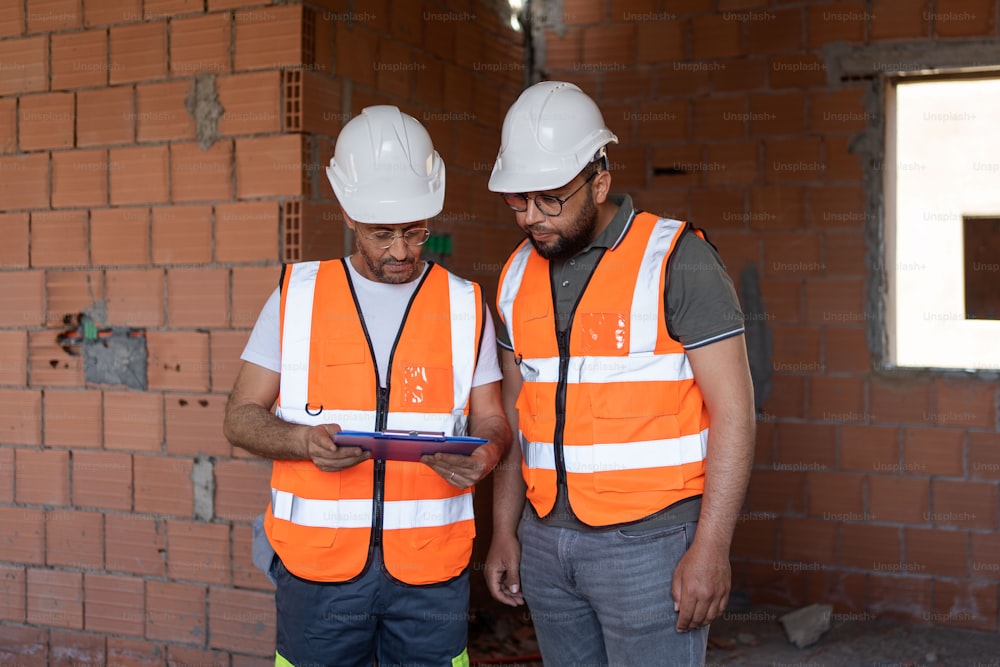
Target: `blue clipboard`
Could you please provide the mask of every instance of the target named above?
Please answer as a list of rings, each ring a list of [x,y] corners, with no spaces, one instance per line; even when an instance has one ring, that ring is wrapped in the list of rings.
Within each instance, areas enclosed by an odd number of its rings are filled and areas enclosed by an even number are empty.
[[[429,455],[439,452],[464,455],[469,455],[478,447],[489,442],[485,439],[462,436],[445,436],[441,433],[433,433],[413,431],[386,431],[382,432],[340,431],[333,436],[336,446],[357,447],[372,453],[372,458],[378,460],[388,460],[416,462],[424,455]]]

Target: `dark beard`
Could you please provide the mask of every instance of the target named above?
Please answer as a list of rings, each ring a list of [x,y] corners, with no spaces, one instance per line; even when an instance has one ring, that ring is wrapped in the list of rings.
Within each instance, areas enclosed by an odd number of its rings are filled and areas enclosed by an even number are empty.
[[[542,248],[529,233],[528,237],[536,252],[546,260],[564,260],[574,257],[589,244],[593,241],[594,233],[597,226],[598,211],[591,192],[588,191],[584,205],[566,230],[557,234],[557,240]]]

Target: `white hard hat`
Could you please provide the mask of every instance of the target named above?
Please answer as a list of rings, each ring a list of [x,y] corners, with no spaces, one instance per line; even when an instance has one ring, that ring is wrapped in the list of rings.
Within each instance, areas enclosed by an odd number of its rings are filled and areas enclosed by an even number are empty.
[[[429,219],[442,211],[445,188],[445,167],[426,130],[417,120],[391,105],[369,106],[346,124],[337,139],[334,155],[326,172],[337,199],[349,217],[360,223],[395,224]]]
[[[560,187],[571,181],[586,165],[599,156],[600,149],[609,143],[617,143],[618,139],[605,125],[601,112],[593,100],[574,84],[555,81],[539,82],[524,90],[508,111],[503,124],[500,150],[488,184],[489,190],[496,192],[536,192]]]

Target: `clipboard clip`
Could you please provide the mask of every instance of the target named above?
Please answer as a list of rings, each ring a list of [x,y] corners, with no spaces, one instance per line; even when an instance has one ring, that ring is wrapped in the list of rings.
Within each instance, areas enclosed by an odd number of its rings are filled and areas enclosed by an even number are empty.
[[[430,431],[405,430],[385,430],[380,432],[389,435],[401,435],[413,437],[421,436],[444,437],[446,433],[442,432]]]

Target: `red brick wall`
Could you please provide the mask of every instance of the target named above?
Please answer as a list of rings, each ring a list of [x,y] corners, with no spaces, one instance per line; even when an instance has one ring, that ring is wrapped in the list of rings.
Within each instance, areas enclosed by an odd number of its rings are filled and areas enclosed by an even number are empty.
[[[376,1],[351,11],[346,1],[267,5],[246,0],[20,0],[0,8],[0,310],[0,526],[0,663],[21,664],[272,664],[274,612],[270,583],[250,564],[251,520],[267,505],[269,465],[232,448],[221,435],[221,414],[239,364],[238,356],[264,299],[277,283],[280,261],[338,256],[344,252],[342,224],[323,170],[343,122],[368,104],[395,103],[427,125],[449,169],[445,215],[434,226],[454,236],[452,268],[490,284],[515,236],[498,198],[485,192],[504,106],[520,89],[523,69],[482,68],[483,63],[522,63],[520,36],[502,26],[496,10],[478,2],[398,6]],[[86,382],[81,358],[65,352],[55,339],[81,311],[92,313],[98,326],[143,329],[148,349],[148,389]],[[199,74],[212,75],[222,113],[215,138],[203,147],[186,100]],[[191,476],[197,465],[211,466],[213,513],[196,512],[197,485]]]
[[[631,192],[641,208],[690,220],[707,229],[736,281],[748,262],[757,266],[767,323],[773,335],[773,387],[759,424],[754,474],[734,544],[735,582],[757,602],[796,606],[818,601],[833,603],[837,612],[998,631],[998,586],[1000,582],[1000,438],[997,434],[997,382],[935,374],[896,377],[874,369],[866,338],[866,316],[865,197],[863,161],[848,149],[872,113],[861,104],[869,81],[828,83],[823,47],[839,40],[863,47],[900,39],[899,44],[922,46],[997,38],[997,3],[992,0],[961,2],[714,0],[659,2],[652,0],[565,1],[563,15],[547,17],[545,71],[549,78],[574,81],[601,101],[606,121],[622,141],[610,151],[615,186]],[[656,175],[655,167],[684,169],[687,173]]]

